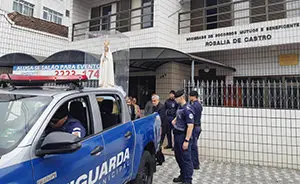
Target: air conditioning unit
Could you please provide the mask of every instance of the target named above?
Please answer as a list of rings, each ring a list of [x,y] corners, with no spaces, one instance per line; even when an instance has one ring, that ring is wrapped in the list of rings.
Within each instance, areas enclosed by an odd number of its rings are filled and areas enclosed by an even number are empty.
[[[191,0],[178,0],[181,5],[190,4],[191,2]]]
[[[178,0],[180,5],[183,7],[181,8],[189,8],[190,6],[191,0]]]

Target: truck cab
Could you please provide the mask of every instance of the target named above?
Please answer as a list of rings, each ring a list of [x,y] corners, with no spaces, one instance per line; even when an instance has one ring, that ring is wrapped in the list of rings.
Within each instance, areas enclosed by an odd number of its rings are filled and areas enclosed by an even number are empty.
[[[152,183],[153,175],[155,171],[155,153],[159,149],[160,135],[160,119],[157,113],[131,122],[125,99],[125,94],[120,87],[101,88],[63,87],[59,88],[33,85],[29,86],[19,86],[18,82],[31,81],[41,81],[29,76],[12,76],[8,78],[2,76],[2,81],[11,84],[0,90],[0,110],[1,116],[0,133],[0,183],[57,183],[80,184],[108,183],[116,184],[131,183]],[[51,130],[51,122],[63,105],[68,108],[68,117],[72,117],[80,122],[85,132],[85,136],[77,136],[63,130],[55,131]],[[71,79],[67,78],[56,79],[54,80],[69,83]],[[49,78],[42,77],[43,83],[49,82]],[[83,79],[79,77],[74,79],[76,82]]]

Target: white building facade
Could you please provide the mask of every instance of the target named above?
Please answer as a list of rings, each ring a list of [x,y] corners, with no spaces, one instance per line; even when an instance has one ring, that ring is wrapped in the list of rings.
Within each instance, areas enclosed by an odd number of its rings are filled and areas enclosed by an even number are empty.
[[[186,0],[179,1],[171,0],[160,1],[144,0],[125,0],[121,1],[105,0],[92,0],[88,1],[74,0],[52,0],[48,1],[22,0],[11,0],[7,1],[1,0],[0,5],[2,22],[1,26],[3,42],[0,52],[1,56],[13,52],[22,52],[45,57],[57,50],[62,50],[75,42],[86,38],[87,32],[108,31],[119,31],[130,38],[130,48],[137,48],[160,47],[174,49],[181,52],[203,57],[236,68],[235,72],[216,66],[202,64],[195,66],[195,78],[202,80],[209,80],[202,77],[206,74],[198,74],[206,68],[216,69],[212,80],[223,80],[228,82],[236,80],[242,80],[250,77],[279,76],[286,77],[298,75],[299,68],[298,59],[290,64],[278,60],[298,55],[299,31],[300,2],[296,0],[290,1],[260,1],[252,0],[246,1],[230,0],[226,1]],[[64,25],[69,27],[69,35],[68,40],[46,33],[19,27],[5,15],[15,10],[23,14]],[[181,64],[177,62],[174,66],[171,60],[154,71],[147,71],[148,75],[155,76],[156,84],[154,90],[165,97],[170,88],[176,89],[180,87],[182,79],[190,79],[191,66],[185,65],[179,67],[185,71],[178,76],[176,71],[169,70]],[[23,30],[30,36],[12,36],[17,43],[3,43],[11,37],[4,36],[6,32],[14,34]],[[43,41],[39,44],[38,39],[29,39],[32,32],[38,34]],[[145,70],[142,74],[132,69],[131,76],[145,75]],[[28,50],[32,47],[40,48],[41,51],[34,49],[33,53]],[[53,43],[57,49],[51,49],[51,44],[47,43]],[[166,89],[162,89],[161,84],[165,84]],[[62,42],[56,45],[56,41]]]
[[[0,3],[0,9],[7,12],[11,12],[16,11],[22,14],[29,16],[31,16],[64,25],[69,26],[71,22],[70,17],[70,8],[71,0],[17,0],[1,0]]]
[[[183,81],[193,79],[207,81],[208,86],[212,84],[218,86],[212,90],[207,87],[201,89],[206,97],[205,106],[212,106],[203,111],[203,132],[200,144],[201,154],[204,158],[209,158],[236,162],[294,168],[300,169],[300,156],[299,137],[300,133],[299,90],[300,68],[299,60],[300,52],[300,0],[140,0],[25,0],[0,0],[0,59],[11,53],[26,53],[39,59],[39,63],[54,53],[64,50],[79,50],[83,47],[87,47],[92,50],[102,46],[98,38],[91,38],[91,34],[103,31],[120,32],[129,39],[129,44],[131,56],[130,67],[130,95],[136,96],[142,107],[149,100],[151,93],[155,92],[165,99],[171,89],[176,90],[185,87]],[[67,37],[18,25],[7,15],[15,9],[24,14],[56,23],[69,28]],[[111,47],[112,51],[117,51],[121,46],[112,42]],[[251,87],[253,81],[257,81],[252,85],[263,84],[269,84],[262,87]],[[16,9],[16,3],[22,4],[22,8]],[[2,71],[10,70],[6,66]],[[259,101],[256,96],[262,96]],[[279,87],[275,87],[280,80]],[[226,83],[226,87],[220,86]]]

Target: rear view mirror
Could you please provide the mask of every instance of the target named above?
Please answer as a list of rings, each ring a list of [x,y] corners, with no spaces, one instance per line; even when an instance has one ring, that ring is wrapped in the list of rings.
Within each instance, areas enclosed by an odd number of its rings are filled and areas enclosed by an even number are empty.
[[[49,133],[45,138],[42,144],[40,149],[36,150],[36,155],[39,156],[43,156],[49,154],[58,154],[69,153],[73,152],[77,150],[81,147],[80,140],[81,139],[72,134],[64,132],[51,132],[53,133]]]

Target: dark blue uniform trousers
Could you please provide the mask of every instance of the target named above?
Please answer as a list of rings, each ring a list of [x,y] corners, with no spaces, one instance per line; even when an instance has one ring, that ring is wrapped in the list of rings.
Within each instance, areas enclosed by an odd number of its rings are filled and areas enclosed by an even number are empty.
[[[199,162],[198,143],[197,145],[198,141],[201,131],[201,127],[199,126],[194,126],[192,137],[193,139],[191,141],[191,153],[193,164],[193,168],[199,168],[200,163]]]
[[[185,133],[178,133],[174,132],[174,147],[175,157],[180,169],[180,176],[183,180],[185,182],[192,182],[192,178],[194,167],[193,169],[193,164],[191,156],[191,144],[190,142],[187,150],[183,150],[182,147],[183,144],[185,139]]]
[[[172,122],[169,122],[167,130],[167,136],[168,142],[168,146],[173,147],[172,140],[172,133],[173,127]]]

